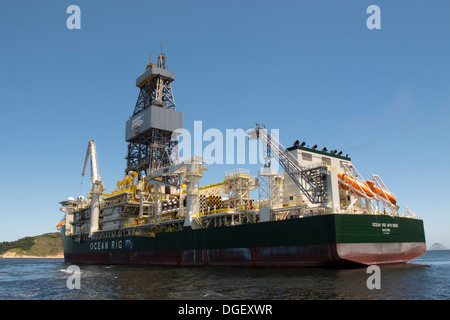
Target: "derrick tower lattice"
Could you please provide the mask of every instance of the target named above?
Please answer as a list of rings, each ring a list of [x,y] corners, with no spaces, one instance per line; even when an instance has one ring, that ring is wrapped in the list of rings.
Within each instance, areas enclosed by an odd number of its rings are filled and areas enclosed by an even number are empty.
[[[151,56],[145,72],[140,75],[136,80],[136,86],[140,88],[139,95],[132,115],[126,125],[126,140],[128,143],[128,147],[126,172],[133,171],[137,172],[139,179],[143,176],[147,176],[150,172],[159,168],[173,164],[173,157],[172,152],[177,142],[172,139],[173,132],[177,129],[182,128],[182,113],[175,110],[175,103],[171,84],[175,78],[175,74],[167,69],[166,55],[163,54],[161,45],[161,53],[158,57],[156,65],[151,62]],[[170,180],[170,176],[164,179]]]

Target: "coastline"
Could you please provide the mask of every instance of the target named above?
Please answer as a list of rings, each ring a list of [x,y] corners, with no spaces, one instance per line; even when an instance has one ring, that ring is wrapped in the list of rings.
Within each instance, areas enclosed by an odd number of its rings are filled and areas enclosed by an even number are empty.
[[[6,252],[5,254],[1,255],[0,256],[1,259],[47,259],[64,259],[64,255],[63,253],[55,255],[44,255],[40,256],[32,255],[21,255],[14,252]]]

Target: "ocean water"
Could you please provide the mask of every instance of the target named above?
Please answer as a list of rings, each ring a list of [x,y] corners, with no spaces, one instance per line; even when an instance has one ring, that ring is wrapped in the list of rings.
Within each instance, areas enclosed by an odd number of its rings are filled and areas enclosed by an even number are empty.
[[[370,276],[365,268],[353,269],[328,269],[316,268],[294,269],[254,269],[223,267],[178,268],[137,266],[110,266],[80,265],[79,289],[69,289],[68,284],[75,284],[71,279],[70,265],[59,259],[0,259],[0,300],[124,300],[130,299],[155,300],[254,300],[298,300],[302,299],[327,300],[423,300],[450,300],[450,250],[429,252],[405,265],[382,266],[380,270],[380,289],[369,289],[366,282]]]

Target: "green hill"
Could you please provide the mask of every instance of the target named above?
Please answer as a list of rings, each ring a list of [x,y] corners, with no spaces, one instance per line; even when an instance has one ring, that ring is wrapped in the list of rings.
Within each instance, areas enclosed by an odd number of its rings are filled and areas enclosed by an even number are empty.
[[[48,233],[32,237],[25,237],[15,241],[7,242],[0,242],[0,257],[5,258],[31,258],[48,257],[63,258],[63,246],[60,232],[55,232],[53,233]]]

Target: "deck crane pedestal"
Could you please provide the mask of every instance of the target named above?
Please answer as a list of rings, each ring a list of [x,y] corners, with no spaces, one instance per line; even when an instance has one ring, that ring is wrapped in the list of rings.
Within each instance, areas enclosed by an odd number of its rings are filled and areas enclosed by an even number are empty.
[[[102,192],[106,189],[102,181],[101,181],[98,169],[98,164],[95,144],[94,140],[89,140],[84,166],[82,172],[82,176],[84,176],[87,164],[90,156],[91,162],[91,180],[92,188],[89,193],[91,197],[90,223],[89,236],[90,238],[93,232],[98,231],[99,224],[100,202],[100,196]]]
[[[198,156],[194,156],[189,161],[183,162],[177,165],[173,165],[150,171],[148,179],[148,183],[150,184],[155,182],[154,178],[160,178],[165,176],[176,175],[180,176],[179,183],[186,183],[187,187],[186,189],[187,195],[185,226],[189,226],[194,229],[200,228],[200,224],[196,219],[196,215],[199,211],[199,179],[203,176],[203,172],[207,170],[207,167],[203,164],[204,160]],[[159,183],[165,183],[162,179]]]

